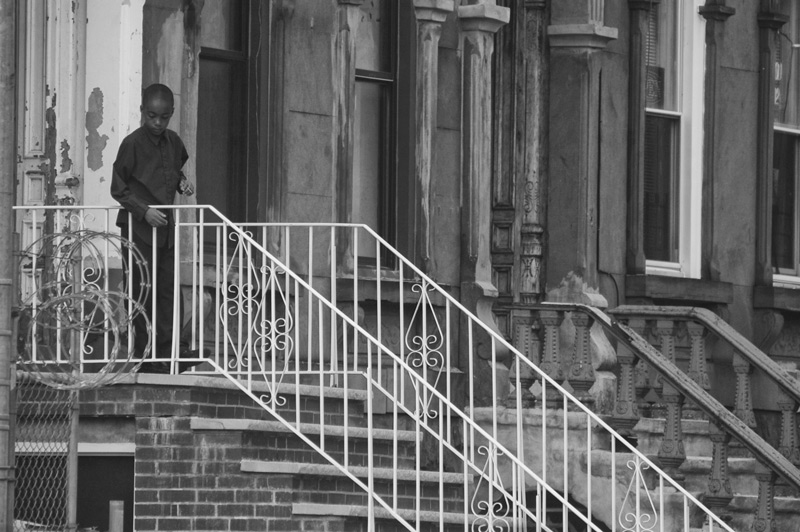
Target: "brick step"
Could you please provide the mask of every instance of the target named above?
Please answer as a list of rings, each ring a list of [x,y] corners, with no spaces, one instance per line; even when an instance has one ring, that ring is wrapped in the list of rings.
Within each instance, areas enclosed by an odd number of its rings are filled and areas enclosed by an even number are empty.
[[[469,478],[462,474],[430,471],[422,471],[418,474],[412,469],[373,468],[374,491],[386,501],[391,501],[394,493],[398,493],[398,507],[406,509],[415,509],[416,481],[420,482],[420,509],[428,511],[438,511],[441,507],[447,512],[456,512],[463,509],[465,494],[469,495],[471,488]],[[247,460],[242,460],[241,471],[246,472],[273,475],[292,475],[300,479],[296,482],[294,502],[345,504],[367,504],[367,494],[338,468],[332,465],[291,462],[278,462]],[[368,482],[368,468],[352,466],[347,470],[367,485]],[[396,475],[397,491],[393,490]]]
[[[419,444],[419,435],[412,431],[381,429],[368,430],[362,427],[348,427],[346,431],[343,426],[333,425],[322,427],[318,424],[301,424],[297,428],[305,436],[318,445],[324,448],[331,456],[340,461],[344,459],[345,449],[345,434],[347,434],[347,451],[350,464],[354,466],[366,466],[368,462],[368,454],[367,437],[371,434],[373,438],[373,462],[376,467],[395,467],[394,456],[398,457],[396,466],[405,468],[414,467],[416,451]],[[190,421],[190,428],[195,431],[238,432],[245,433],[243,453],[252,459],[274,461],[302,461],[310,463],[329,463],[292,431],[282,423],[277,421],[259,421],[236,419],[218,419],[193,417]],[[397,449],[393,448],[395,438],[397,442]]]

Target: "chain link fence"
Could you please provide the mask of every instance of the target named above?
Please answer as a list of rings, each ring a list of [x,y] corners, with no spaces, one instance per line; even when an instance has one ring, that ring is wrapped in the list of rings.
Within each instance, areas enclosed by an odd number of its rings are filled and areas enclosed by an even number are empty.
[[[68,484],[69,454],[71,431],[71,418],[77,392],[52,388],[27,376],[18,371],[16,383],[17,413],[15,441],[15,463],[16,475],[14,513],[14,532],[33,531],[59,532],[68,530]]]

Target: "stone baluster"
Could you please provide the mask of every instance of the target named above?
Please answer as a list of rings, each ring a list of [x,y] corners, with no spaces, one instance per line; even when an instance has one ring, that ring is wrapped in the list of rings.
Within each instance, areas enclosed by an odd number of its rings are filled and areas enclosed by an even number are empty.
[[[704,325],[690,321],[685,324],[691,345],[691,354],[688,373],[689,377],[706,391],[710,391],[710,383],[707,371],[705,347],[705,341],[706,330]],[[685,410],[685,416],[690,419],[704,419],[704,414],[692,401]]]
[[[722,509],[726,508],[733,498],[733,492],[731,487],[728,469],[728,453],[731,436],[715,423],[709,423],[709,436],[712,443],[712,464],[707,487],[703,496],[704,503],[719,514]]]
[[[758,496],[752,530],[759,532],[772,532],[777,531],[775,519],[774,505],[775,493],[776,474],[759,463],[759,470],[756,475],[756,478],[759,483]]]
[[[635,395],[638,405],[638,409],[641,416],[648,417],[651,415],[651,404],[646,398],[647,393],[651,389],[650,368],[646,363],[641,362],[635,365],[634,372],[634,383]],[[643,319],[630,319],[629,324],[630,328],[640,336],[647,340],[647,322]]]
[[[506,402],[507,406],[515,409],[519,398],[519,405],[523,408],[534,408],[536,399],[530,388],[537,379],[538,374],[525,363],[520,362],[519,364],[513,362],[509,376],[513,390]],[[539,365],[541,361],[540,323],[527,316],[514,319],[514,345],[520,353],[535,364]]]
[[[796,465],[800,465],[800,450],[798,447],[798,440],[797,419],[796,414],[798,410],[798,403],[782,390],[780,390],[777,404],[781,412],[781,436],[779,450],[786,458]]]
[[[617,390],[616,403],[611,421],[615,429],[624,436],[628,437],[632,435],[632,429],[640,418],[635,387],[635,369],[637,358],[631,350],[623,344],[619,344],[617,350],[617,361],[620,367],[620,373],[617,384]]]
[[[684,446],[682,431],[682,410],[684,398],[671,384],[665,382],[662,386],[661,398],[665,407],[665,432],[657,455],[660,463],[668,474],[677,480],[685,477],[677,470],[685,460],[686,456]]]
[[[675,353],[676,325],[674,320],[657,320],[654,332],[659,339],[660,351],[665,358],[674,364],[676,360]],[[664,387],[663,378],[658,374],[653,381],[653,388],[662,400],[652,406],[652,417],[666,417],[666,411],[667,407],[664,398]]]
[[[591,345],[590,338],[591,328],[594,321],[590,315],[575,310],[570,317],[575,329],[574,347],[567,378],[574,391],[575,397],[588,406],[594,404],[594,398],[588,393],[595,381],[595,376],[590,353]]]
[[[751,383],[751,378],[752,366],[746,359],[737,352],[734,355],[733,365],[736,376],[736,388],[734,414],[751,428],[755,428],[756,424],[753,406]]]
[[[538,311],[538,319],[542,326],[544,331],[544,339],[542,349],[542,360],[540,365],[540,369],[557,383],[561,383],[565,377],[559,356],[560,346],[559,331],[565,315],[561,312],[555,311]],[[561,406],[562,402],[560,393],[551,386],[548,386],[546,396],[547,406],[554,408]]]

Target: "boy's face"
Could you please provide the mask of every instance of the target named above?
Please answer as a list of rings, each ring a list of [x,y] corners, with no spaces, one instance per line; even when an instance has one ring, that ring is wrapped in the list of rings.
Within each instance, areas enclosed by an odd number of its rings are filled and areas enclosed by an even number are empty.
[[[174,111],[173,104],[159,97],[155,97],[146,102],[140,107],[143,118],[143,124],[151,134],[158,136],[162,135],[166,129]]]

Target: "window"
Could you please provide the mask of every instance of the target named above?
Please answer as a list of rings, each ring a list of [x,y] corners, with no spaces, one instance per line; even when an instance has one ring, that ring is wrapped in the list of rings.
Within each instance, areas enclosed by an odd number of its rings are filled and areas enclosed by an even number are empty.
[[[798,5],[793,1],[783,0],[784,12],[790,15],[790,20],[777,35],[775,65],[775,116],[772,183],[773,189],[772,218],[772,253],[773,279],[776,284],[800,285],[800,252],[798,224],[798,180],[800,176],[798,152],[800,141],[800,96],[798,77],[799,54],[792,44],[800,42],[800,15]]]
[[[249,116],[248,105],[254,97],[248,83],[252,76],[248,51],[248,18],[249,3],[245,0],[207,0],[203,6],[200,39],[197,138],[197,199],[199,204],[211,204],[235,222],[247,222],[255,216],[253,203],[258,197],[257,181],[247,165]]]
[[[646,105],[644,159],[644,247],[648,273],[699,278],[701,251],[702,130],[703,114],[704,50],[704,19],[697,13],[702,0],[682,0],[673,2],[662,2],[651,9],[646,53]]]
[[[410,175],[406,165],[412,148],[401,117],[412,115],[409,95],[413,92],[409,87],[410,57],[415,51],[407,42],[412,37],[415,28],[413,6],[410,1],[368,0],[361,5],[361,17],[356,38],[356,56],[352,201],[352,222],[368,225],[390,243],[396,245],[398,225],[403,226],[408,213],[399,212],[399,206],[407,203],[399,199],[408,193],[406,183],[398,179],[400,175]],[[368,259],[376,259],[374,246],[361,246],[359,255]]]

